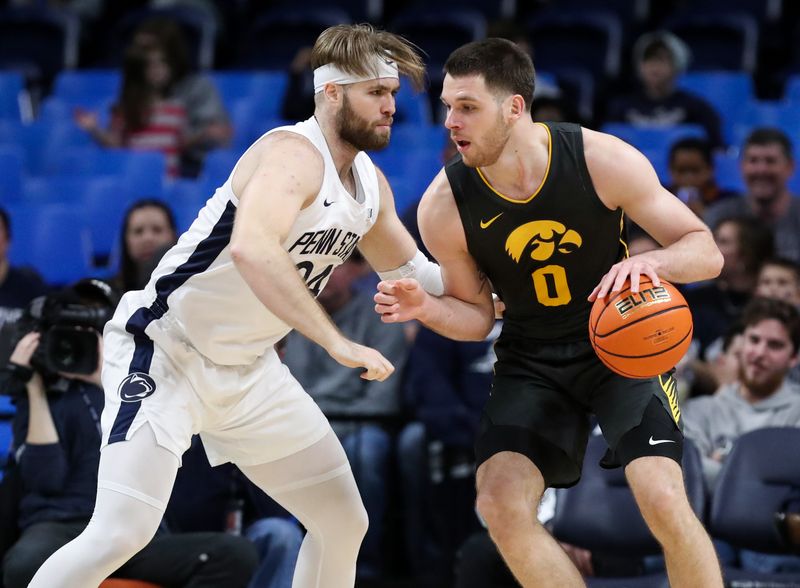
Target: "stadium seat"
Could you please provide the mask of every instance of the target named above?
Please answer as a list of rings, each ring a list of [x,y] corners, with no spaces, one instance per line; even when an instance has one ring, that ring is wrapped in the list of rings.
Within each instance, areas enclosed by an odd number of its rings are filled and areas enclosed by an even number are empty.
[[[261,103],[263,112],[271,118],[277,118],[280,114],[281,104],[285,94],[288,83],[288,74],[284,71],[236,71],[231,70],[210,72],[209,76],[215,84],[225,105],[229,112],[233,109],[234,105],[241,101],[252,101]]]
[[[427,69],[433,86],[439,83],[443,77],[442,68],[447,58],[453,50],[463,44],[482,39],[486,36],[487,24],[486,19],[480,12],[464,9],[455,12],[433,7],[414,11],[404,12],[391,22],[390,29],[413,42],[425,52]]]
[[[300,8],[296,6],[291,8],[275,8],[258,17],[244,34],[233,67],[248,69],[259,69],[286,70],[297,53],[301,48],[312,46],[320,32],[333,25],[350,23],[351,19],[348,14],[338,8]]]
[[[720,70],[743,71],[751,74],[756,70],[759,29],[754,17],[743,14],[718,14],[710,15],[690,13],[670,20],[664,26],[688,44],[693,56],[688,66],[692,70]]]
[[[4,395],[0,395],[0,417],[12,417],[16,412],[16,407],[12,400],[10,396]]]
[[[63,71],[56,77],[53,88],[52,96],[70,104],[77,105],[95,103],[99,101],[116,98],[119,94],[121,83],[121,72],[117,69],[94,69],[92,70],[79,70]]]
[[[28,69],[41,79],[50,80],[63,68],[73,68],[77,65],[80,24],[78,17],[71,12],[54,10],[34,6],[9,8],[0,11],[0,68]]]
[[[705,130],[701,126],[692,124],[678,125],[666,127],[640,127],[625,123],[608,123],[602,126],[602,131],[618,137],[642,151],[662,151],[667,152],[672,144],[677,140],[688,137],[694,137],[705,138]]]
[[[19,72],[13,71],[0,71],[0,120],[6,119],[14,121],[26,121],[32,119],[32,107],[29,94],[25,88],[23,77]]]
[[[24,159],[24,152],[22,148],[15,144],[8,144],[0,143],[0,182],[0,203],[20,199],[22,192],[22,174]]]
[[[769,553],[788,553],[774,522],[775,513],[791,507],[797,508],[800,497],[800,470],[797,466],[797,449],[800,445],[800,427],[759,429],[743,435],[735,442],[732,450],[723,464],[711,502],[710,525],[713,536],[740,548]],[[800,573],[772,574],[767,577],[761,574],[739,570],[725,570],[728,580],[747,581],[755,584],[769,580],[769,586],[797,586],[800,581]]]
[[[0,420],[0,467],[5,465],[10,452],[13,439],[12,420],[6,417],[2,417]]]
[[[585,453],[581,482],[574,487],[558,490],[555,514],[552,521],[554,535],[557,539],[589,550],[596,555],[617,558],[638,558],[661,553],[661,548],[647,527],[640,513],[621,467],[609,470],[600,467],[599,463],[607,448],[604,438],[599,435],[591,435]],[[706,496],[703,483],[701,459],[697,448],[687,440],[684,445],[683,467],[687,494],[692,508],[702,520],[704,516]],[[662,586],[666,577],[664,573],[622,578],[592,578],[587,584],[591,587],[629,587]]]
[[[718,185],[723,189],[733,190],[739,192],[744,192],[746,188],[741,175],[739,157],[738,155],[726,153],[714,153],[714,159],[715,177]]]
[[[596,82],[605,78],[614,79],[620,74],[622,43],[622,27],[618,18],[612,13],[593,10],[577,13],[547,12],[535,17],[527,23],[526,29],[534,47],[536,67],[558,74],[563,70],[580,69],[590,72]]]
[[[714,107],[724,123],[735,120],[742,106],[755,99],[752,76],[746,73],[738,71],[692,71],[684,74],[679,78],[677,83],[678,87],[703,98]],[[733,137],[725,137],[726,141],[730,141]]]
[[[9,213],[14,224],[14,239],[9,258],[14,265],[30,265],[39,271],[47,282],[53,285],[61,285],[72,282],[92,274],[90,235],[84,213],[76,207],[62,204],[32,205],[19,204],[9,208]]]
[[[109,37],[105,53],[104,66],[109,67],[121,66],[124,54],[136,29],[147,20],[161,18],[171,21],[180,26],[188,45],[191,66],[200,69],[209,69],[214,66],[215,46],[218,32],[216,21],[203,9],[187,4],[174,4],[176,5],[147,8],[127,13],[113,28]]]

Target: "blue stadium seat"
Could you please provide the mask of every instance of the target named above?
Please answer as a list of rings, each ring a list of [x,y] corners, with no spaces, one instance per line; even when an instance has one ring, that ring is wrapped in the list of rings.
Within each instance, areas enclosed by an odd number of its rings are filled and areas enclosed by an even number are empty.
[[[286,69],[300,48],[312,47],[317,37],[324,29],[337,24],[347,24],[351,22],[350,16],[339,8],[321,7],[300,8],[295,6],[288,8],[275,8],[258,17],[244,34],[234,64],[236,68],[251,69],[268,69],[275,70]]]
[[[8,418],[0,418],[0,468],[6,464],[11,448],[13,437],[12,420]]]
[[[714,158],[715,176],[717,184],[722,188],[739,192],[744,192],[746,188],[741,175],[739,158],[736,154],[722,153],[715,153]]]
[[[433,125],[433,120],[430,99],[426,91],[424,90],[418,92],[407,78],[403,77],[401,80],[401,86],[396,98],[396,111],[394,116],[395,124],[424,125]]]
[[[20,146],[13,144],[8,144],[0,143],[0,203],[20,199],[22,192],[22,174],[24,158],[24,151]]]
[[[29,120],[32,116],[32,108],[29,94],[25,88],[23,77],[20,73],[13,71],[0,71],[0,120],[6,119],[14,121],[24,121]]]
[[[71,12],[52,10],[36,6],[26,7],[6,8],[0,12],[0,68],[24,69],[34,72],[39,78],[50,79],[63,68],[73,68],[77,65],[80,24],[78,17]]]
[[[800,109],[796,104],[779,101],[760,101],[756,100],[743,104],[732,121],[725,121],[728,126],[727,132],[732,140],[732,145],[740,147],[751,131],[758,127],[776,127],[783,130],[792,138],[798,137],[797,132],[800,127]]]
[[[39,271],[47,282],[54,285],[65,284],[93,274],[90,246],[90,236],[84,213],[75,207],[63,204],[33,205],[23,205],[19,204],[9,209],[15,229],[13,246],[10,253],[12,263],[22,265],[30,265]]]
[[[753,74],[757,64],[757,52],[759,32],[758,25],[753,17],[743,14],[702,14],[689,13],[669,20],[664,26],[688,44],[693,56],[688,66],[692,70],[721,70],[742,71]]]
[[[452,51],[463,44],[481,39],[486,36],[487,25],[486,18],[476,10],[460,9],[456,12],[432,6],[418,11],[406,11],[399,16],[389,25],[392,31],[405,37],[416,44],[425,52],[428,74],[434,86],[443,78],[442,67]]]
[[[642,151],[662,151],[667,152],[671,145],[677,140],[688,137],[706,138],[705,131],[701,126],[692,124],[678,125],[667,127],[640,127],[625,123],[608,123],[602,126],[602,131],[618,137]]]
[[[683,74],[678,80],[678,87],[702,97],[714,107],[721,118],[725,127],[728,128],[727,123],[735,119],[738,111],[746,104],[755,99],[752,76],[746,73],[738,71],[693,71]],[[732,137],[725,136],[725,141],[731,141]]]
[[[16,407],[9,396],[5,395],[0,395],[0,418],[13,416],[16,412]]]
[[[236,103],[243,100],[250,100],[262,103],[263,112],[274,118],[279,117],[281,105],[288,85],[288,73],[277,69],[276,71],[218,71],[210,72],[209,76],[214,82],[227,109],[231,111]]]
[[[56,77],[53,88],[52,96],[72,105],[83,105],[95,103],[102,100],[115,99],[121,90],[121,72],[117,69],[94,69],[92,70],[79,70],[63,71]]]
[[[620,73],[623,34],[619,18],[612,13],[594,10],[580,13],[562,12],[554,10],[535,17],[527,23],[526,29],[534,47],[536,67],[558,74],[563,70],[572,69],[581,69],[589,71],[596,82],[605,78],[615,79]]]
[[[228,178],[235,165],[243,153],[238,150],[217,150],[210,153],[206,159],[203,172],[203,178],[208,182],[215,185],[222,185]],[[212,195],[208,194],[205,197],[206,199]]]
[[[800,486],[800,470],[797,466],[797,449],[800,445],[800,428],[794,427],[760,429],[744,434],[736,441],[721,470],[711,501],[710,526],[713,536],[723,540],[739,548],[768,553],[788,553],[787,547],[783,544],[774,524],[774,513],[785,510],[794,502],[793,508],[797,509],[798,493]],[[750,581],[750,585],[795,586],[800,585],[800,573],[765,575],[759,573],[725,569],[727,580]]]

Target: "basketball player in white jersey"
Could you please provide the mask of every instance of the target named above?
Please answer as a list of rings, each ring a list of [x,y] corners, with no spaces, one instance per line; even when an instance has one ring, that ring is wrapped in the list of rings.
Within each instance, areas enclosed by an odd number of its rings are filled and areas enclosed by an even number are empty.
[[[144,290],[126,294],[105,330],[103,440],[96,505],[92,520],[82,534],[48,559],[29,585],[36,588],[93,588],[151,540],[162,518],[180,461],[193,433],[200,433],[212,465],[233,461],[256,484],[294,514],[307,529],[293,581],[293,587],[353,587],[358,550],[367,526],[367,517],[342,448],[324,416],[278,358],[273,345],[293,327],[319,344],[340,364],[363,370],[363,378],[384,380],[394,368],[378,351],[345,339],[314,299],[336,267],[357,247],[381,276],[390,279],[413,275],[434,294],[443,291],[439,269],[421,254],[397,217],[389,184],[363,151],[388,145],[400,71],[419,84],[425,71],[417,53],[402,38],[361,25],[340,25],[322,32],[313,49],[316,116],[294,126],[271,130],[248,149],[188,230],[162,260]]]

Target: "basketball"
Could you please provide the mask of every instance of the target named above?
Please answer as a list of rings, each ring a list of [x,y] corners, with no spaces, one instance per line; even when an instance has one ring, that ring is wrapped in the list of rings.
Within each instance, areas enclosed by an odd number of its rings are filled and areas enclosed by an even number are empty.
[[[591,311],[589,323],[589,337],[596,354],[607,367],[618,374],[632,378],[649,378],[665,373],[674,367],[683,356],[691,343],[693,328],[691,312],[682,294],[671,284],[662,279],[658,287],[654,286],[649,277],[641,275],[639,292],[631,293],[629,281],[620,292],[595,301]]]

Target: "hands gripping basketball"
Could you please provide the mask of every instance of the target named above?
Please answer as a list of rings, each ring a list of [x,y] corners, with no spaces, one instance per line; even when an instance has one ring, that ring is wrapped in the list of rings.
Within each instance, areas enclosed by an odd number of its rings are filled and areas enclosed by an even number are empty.
[[[649,278],[653,285],[660,286],[660,281],[656,271],[650,263],[639,256],[635,256],[614,264],[590,294],[588,298],[590,302],[603,298],[610,293],[621,291],[626,281],[630,280],[630,290],[635,293],[639,291],[640,276],[644,275]]]

